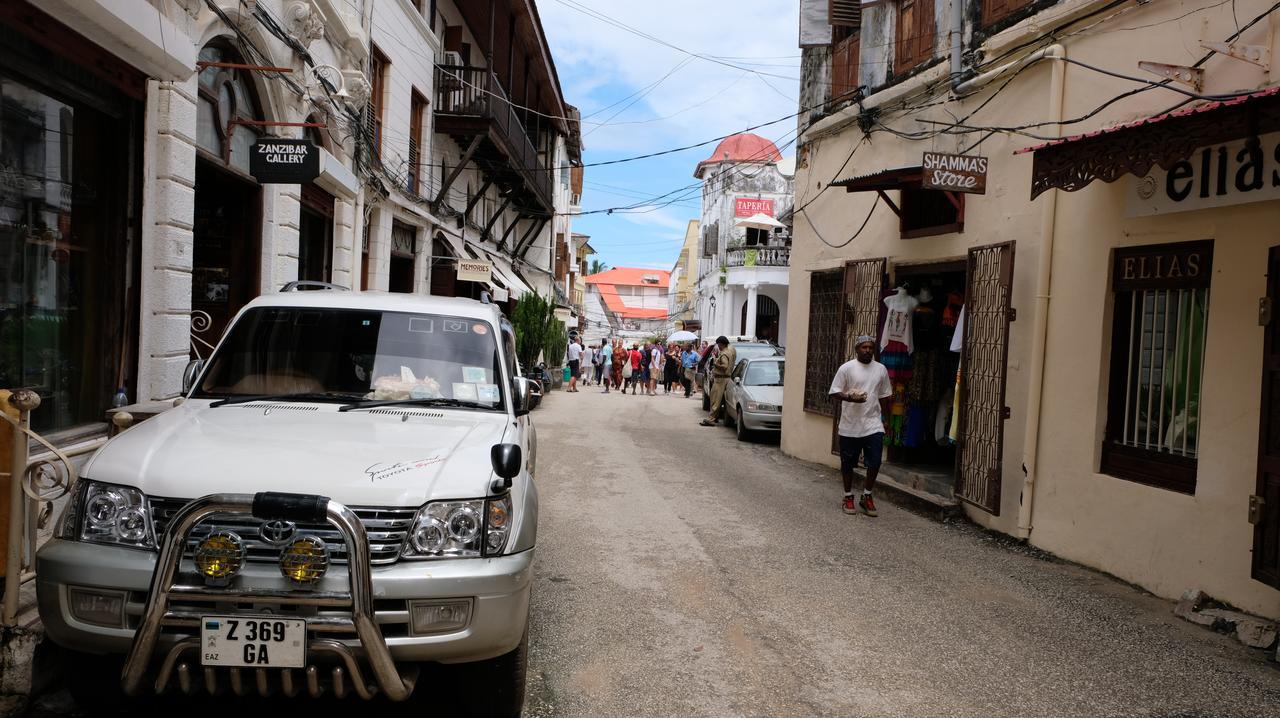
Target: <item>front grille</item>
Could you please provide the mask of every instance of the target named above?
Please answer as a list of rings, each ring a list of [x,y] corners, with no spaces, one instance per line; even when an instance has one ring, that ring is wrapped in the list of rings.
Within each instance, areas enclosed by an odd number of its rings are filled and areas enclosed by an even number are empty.
[[[371,563],[375,565],[386,565],[397,562],[417,509],[367,508],[351,508],[365,528],[369,539]],[[213,531],[233,531],[244,541],[247,561],[277,562],[282,547],[267,543],[260,536],[259,529],[264,522],[246,514],[215,514],[196,524],[188,537],[186,554],[189,558],[200,540]],[[347,548],[337,527],[326,524],[298,524],[294,536],[313,535],[323,539],[330,551],[332,564],[346,564]],[[180,499],[151,498],[150,505],[156,537],[162,537],[173,516],[189,501]]]

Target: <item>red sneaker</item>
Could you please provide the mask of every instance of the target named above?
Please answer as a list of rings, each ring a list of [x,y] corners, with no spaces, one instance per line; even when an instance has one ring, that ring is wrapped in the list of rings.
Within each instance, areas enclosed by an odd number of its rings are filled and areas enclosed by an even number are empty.
[[[857,510],[853,496],[845,496],[842,501],[842,506],[844,514],[856,514]]]
[[[864,495],[859,501],[858,505],[862,512],[868,516],[873,517],[879,516],[875,506],[874,501],[871,495]]]

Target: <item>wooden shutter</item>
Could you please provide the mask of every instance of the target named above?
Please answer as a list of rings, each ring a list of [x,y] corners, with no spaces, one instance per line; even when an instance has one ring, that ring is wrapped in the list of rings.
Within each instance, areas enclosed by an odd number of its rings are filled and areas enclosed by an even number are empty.
[[[1029,5],[1032,0],[983,0],[982,13],[982,20],[984,25],[989,25],[997,22]]]
[[[1265,329],[1259,440],[1257,490],[1250,516],[1255,525],[1252,558],[1252,578],[1280,589],[1280,321],[1272,315]],[[1280,307],[1280,247],[1273,247],[1270,251],[1268,268],[1267,297],[1273,308]]]
[[[968,253],[967,281],[960,389],[960,417],[957,452],[956,497],[994,515],[1000,515],[1004,421],[1010,417],[1005,405],[1005,396],[1014,253],[1014,244],[1010,242],[973,248]]]
[[[828,21],[830,25],[857,28],[861,26],[861,0],[828,0]]]
[[[836,103],[850,99],[859,84],[859,73],[860,35],[856,33],[837,42],[832,46],[831,65],[831,84],[829,97],[831,102]]]
[[[423,129],[423,122],[427,101],[421,94],[414,90],[411,99],[410,134],[408,143],[409,165],[408,190],[413,194],[420,194],[423,167],[421,153],[421,141]]]
[[[367,109],[369,140],[373,157],[379,159],[381,158],[383,126],[383,108],[385,103],[386,77],[389,61],[375,46],[370,53],[370,79],[372,84],[369,103]]]
[[[432,251],[430,279],[430,295],[439,296],[451,297],[456,296],[456,263],[451,257],[452,253],[441,239],[437,238],[432,241]]]
[[[934,5],[932,0],[900,0],[898,17],[895,68],[895,73],[904,73],[932,58],[934,47],[936,29]]]
[[[463,28],[460,26],[446,26],[444,31],[443,46],[445,51],[457,52],[461,53],[463,42]],[[468,63],[468,58],[463,57],[464,64]]]

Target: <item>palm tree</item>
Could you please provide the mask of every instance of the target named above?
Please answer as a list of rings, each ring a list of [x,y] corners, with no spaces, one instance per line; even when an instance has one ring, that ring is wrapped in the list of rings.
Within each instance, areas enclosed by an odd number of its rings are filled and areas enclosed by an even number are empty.
[[[591,260],[588,273],[594,275],[608,270],[609,269],[608,265],[597,259]]]

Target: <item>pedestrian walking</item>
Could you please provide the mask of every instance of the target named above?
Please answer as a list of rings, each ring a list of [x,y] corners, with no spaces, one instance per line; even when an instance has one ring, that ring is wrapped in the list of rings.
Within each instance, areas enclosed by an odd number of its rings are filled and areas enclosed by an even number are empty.
[[[875,341],[873,337],[864,335],[856,338],[855,358],[842,365],[836,372],[829,394],[838,405],[839,424],[837,428],[844,493],[841,505],[845,514],[854,514],[860,509],[865,515],[878,516],[872,493],[881,463],[885,431],[885,419],[891,409],[892,386],[886,367],[874,359]],[[855,504],[853,484],[855,471],[860,457],[867,471],[861,498]]]
[[[657,396],[656,389],[661,377],[663,376],[664,355],[661,343],[655,342],[650,345],[649,351],[650,357],[650,370],[648,392],[650,396]]]
[[[729,377],[736,365],[736,351],[729,343],[727,337],[721,336],[716,339],[716,348],[718,352],[708,368],[712,373],[712,386],[710,398],[710,414],[700,423],[704,426],[716,426],[723,414],[723,398]]]
[[[579,379],[581,364],[582,347],[575,338],[569,342],[566,354],[570,370],[570,382],[567,392],[578,392],[577,385]]]
[[[603,384],[604,389],[603,393],[609,393],[610,389],[610,381],[613,363],[612,348],[608,339],[602,339],[599,351],[599,374],[598,381]]]
[[[616,390],[622,388],[624,365],[629,366],[629,357],[627,352],[621,341],[615,340],[612,347],[612,372],[613,388]]]
[[[595,385],[599,386],[602,380],[604,367],[603,362],[603,346],[599,347],[591,347],[592,355],[592,362],[593,380]]]
[[[690,398],[695,380],[697,362],[699,357],[697,352],[693,348],[692,344],[688,344],[685,348],[681,355],[681,360],[682,384],[684,388],[684,394],[685,398]]]
[[[672,343],[667,346],[664,361],[664,394],[670,394],[672,386],[676,384],[681,373],[680,352],[676,344]]]
[[[650,376],[650,364],[652,357],[650,344],[646,343],[643,348],[638,350],[640,353],[640,388],[648,394],[649,390],[648,388]]]

